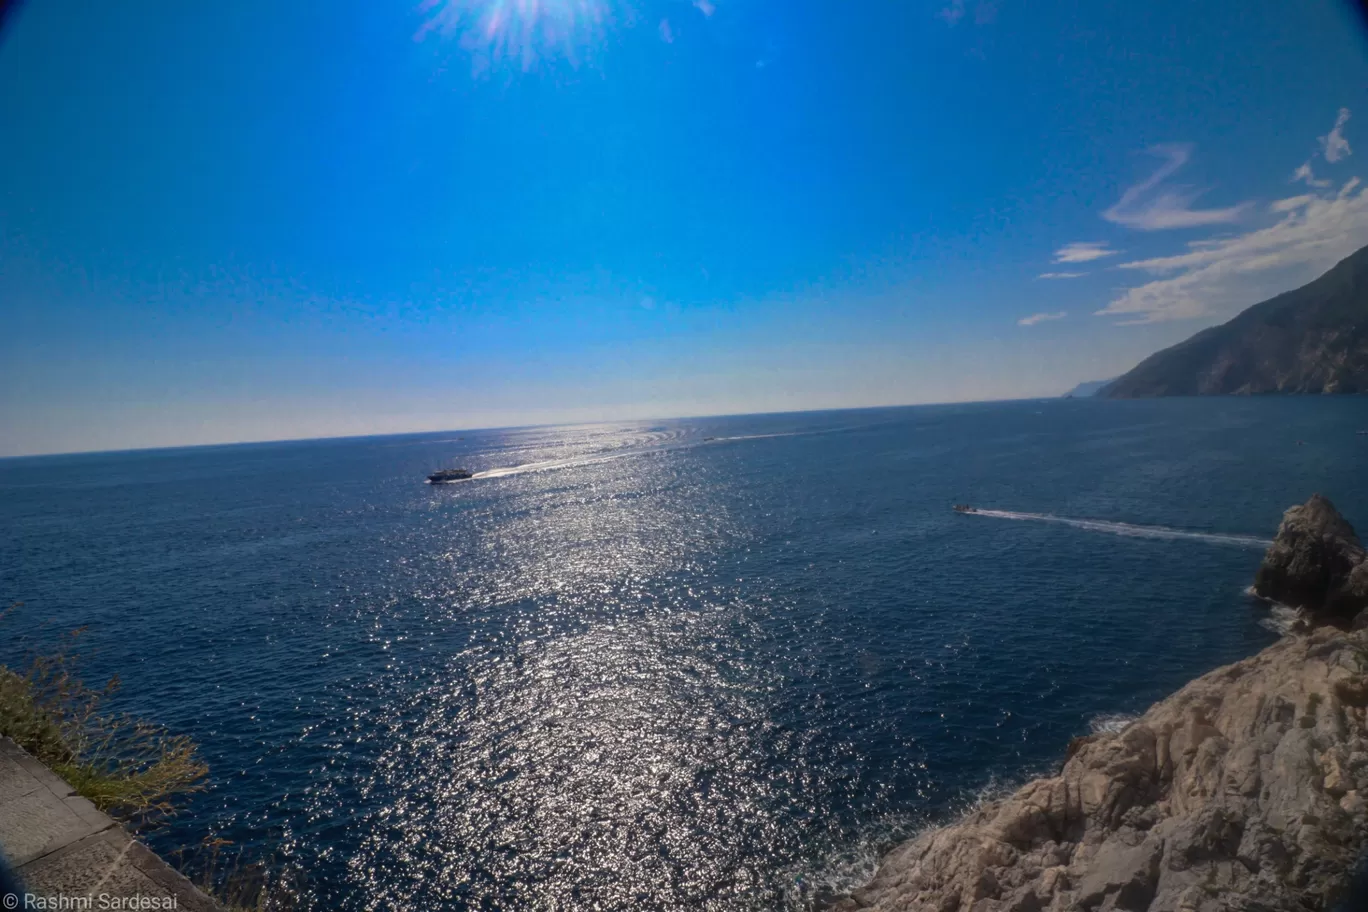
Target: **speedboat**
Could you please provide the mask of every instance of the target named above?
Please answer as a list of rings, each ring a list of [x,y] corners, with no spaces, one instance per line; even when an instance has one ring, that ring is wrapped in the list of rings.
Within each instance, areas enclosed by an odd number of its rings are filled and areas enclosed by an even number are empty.
[[[953,504],[953,510],[958,513],[963,513],[965,514],[978,512],[976,508],[967,504]]]
[[[428,475],[427,480],[427,484],[445,484],[470,479],[474,476],[470,470],[463,468],[453,468],[449,469],[443,469]]]

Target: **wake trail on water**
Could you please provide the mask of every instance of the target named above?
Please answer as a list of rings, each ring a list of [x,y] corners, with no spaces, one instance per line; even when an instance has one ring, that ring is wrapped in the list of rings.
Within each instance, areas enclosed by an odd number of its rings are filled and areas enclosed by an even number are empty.
[[[714,443],[787,437],[800,436],[810,436],[821,432],[813,431],[807,432],[790,432],[725,436],[707,438],[697,445]]]
[[[1249,535],[1201,532],[1161,526],[1142,525],[1111,521],[1065,517],[1051,514],[1030,513],[998,510],[979,509],[965,515],[1024,521],[1050,522],[1090,531],[1124,536],[1168,540],[1190,540],[1222,545],[1264,549],[1273,543],[1269,540]]]
[[[650,450],[635,450],[623,452],[536,462],[506,467],[499,467],[473,473],[472,478],[477,479],[499,478],[529,473],[591,465],[662,451],[658,448]]]
[[[476,472],[472,475],[472,479],[494,479],[524,474],[593,465],[633,457],[660,454],[729,442],[812,435],[829,432],[821,430],[709,437],[700,440],[692,439],[647,446],[628,447],[621,450],[607,453],[600,453],[493,468]]]

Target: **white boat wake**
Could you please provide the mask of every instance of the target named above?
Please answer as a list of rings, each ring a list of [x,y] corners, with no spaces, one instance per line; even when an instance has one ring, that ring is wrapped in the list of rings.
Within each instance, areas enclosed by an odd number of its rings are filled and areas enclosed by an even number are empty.
[[[557,460],[527,463],[515,466],[499,467],[481,471],[474,473],[473,478],[478,479],[499,478],[529,473],[592,465],[663,450],[663,447],[649,450],[632,450],[623,452],[576,457]]]
[[[757,434],[728,436],[710,437],[704,438],[703,443],[715,443],[787,437],[798,436],[810,436],[821,432],[792,432]]]
[[[718,443],[795,436],[818,432],[789,432],[692,439],[647,446],[631,447],[607,453],[603,452],[554,460],[526,463],[513,466],[497,467],[475,472],[472,478],[479,479],[501,478],[535,472],[539,472],[593,465],[631,457],[660,454]]]
[[[1169,540],[1191,540],[1223,545],[1263,549],[1271,544],[1271,540],[1246,535],[1202,532],[1165,527],[1066,517],[1056,515],[984,509],[977,509],[962,515],[989,517],[1003,519],[1057,523],[1084,530],[1125,536]]]

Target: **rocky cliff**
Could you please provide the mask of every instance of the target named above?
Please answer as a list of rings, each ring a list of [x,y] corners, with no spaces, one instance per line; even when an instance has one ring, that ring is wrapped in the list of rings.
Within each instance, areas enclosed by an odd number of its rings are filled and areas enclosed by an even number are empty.
[[[839,909],[892,912],[1037,912],[1041,910],[1142,910],[1182,912],[1324,909],[1344,891],[1368,841],[1368,632],[1321,625],[1285,638],[1254,657],[1203,675],[1120,731],[1076,738],[1058,775],[1030,782],[1009,797],[984,804],[953,825],[928,832],[891,852],[872,881],[839,904]],[[1326,557],[1324,531],[1340,542],[1353,531],[1322,497],[1289,512],[1259,574],[1266,585],[1286,585],[1294,592],[1329,594],[1345,568]]]
[[[1172,347],[1156,353],[1103,389],[1098,395],[1105,398],[1286,393],[1368,393],[1368,247],[1348,257],[1310,284],[1250,307],[1225,324],[1207,329]]]

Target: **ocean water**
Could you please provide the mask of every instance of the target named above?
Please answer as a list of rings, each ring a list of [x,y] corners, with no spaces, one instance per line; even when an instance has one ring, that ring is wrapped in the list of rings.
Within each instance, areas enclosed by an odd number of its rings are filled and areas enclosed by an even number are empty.
[[[1273,642],[1268,608],[1244,594],[1284,507],[1320,490],[1361,524],[1368,521],[1368,398],[1115,401],[1066,400],[664,421],[0,460],[0,599],[25,603],[4,626],[0,650],[9,660],[59,630],[83,625],[88,677],[121,676],[118,706],[195,737],[212,769],[211,787],[149,841],[161,852],[190,854],[208,836],[305,873],[309,895],[323,909],[801,909],[859,883],[891,841],[953,816],[981,795],[1057,765],[1069,737],[1125,719],[1199,674]],[[472,482],[429,488],[422,476],[447,464],[479,470]],[[955,515],[956,501],[993,512]]]

